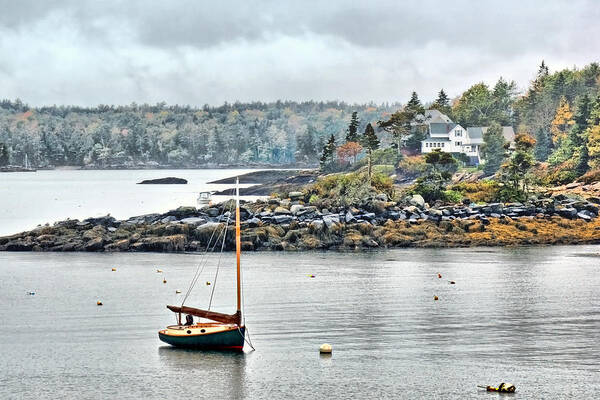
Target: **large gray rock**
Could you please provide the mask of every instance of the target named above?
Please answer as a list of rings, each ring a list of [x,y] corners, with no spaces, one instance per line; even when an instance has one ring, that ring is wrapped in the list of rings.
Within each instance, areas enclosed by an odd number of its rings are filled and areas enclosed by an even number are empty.
[[[277,215],[288,215],[292,214],[291,211],[283,207],[276,207],[275,211],[274,209],[274,214]]]
[[[297,215],[303,211],[304,207],[303,205],[297,204],[296,205],[292,205],[290,208],[290,212],[294,215]]]
[[[164,224],[167,223],[175,221],[177,221],[177,218],[174,216],[168,216],[164,218],[159,221]]]
[[[293,217],[289,215],[276,215],[271,218],[271,220],[272,222],[278,224],[286,224],[290,223],[293,219]]]
[[[294,191],[296,192],[291,192],[289,193],[289,197],[292,201],[296,200],[300,200],[304,196],[302,192],[300,192]]]
[[[190,218],[185,218],[180,221],[181,223],[193,225],[197,226],[203,224],[207,221],[203,218],[199,217],[188,217]]]
[[[414,194],[409,201],[410,204],[417,207],[422,208],[426,207],[425,206],[425,202],[422,196],[417,194]]]

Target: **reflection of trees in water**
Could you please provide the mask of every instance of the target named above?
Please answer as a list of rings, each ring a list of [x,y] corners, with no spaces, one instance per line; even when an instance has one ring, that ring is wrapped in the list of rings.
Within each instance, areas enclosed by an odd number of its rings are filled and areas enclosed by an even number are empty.
[[[179,393],[183,395],[196,394],[203,398],[241,399],[246,397],[246,354],[238,352],[189,350],[168,346],[162,346],[158,348],[159,361],[163,367],[160,371],[166,375],[171,375],[173,383],[176,387],[175,393]]]

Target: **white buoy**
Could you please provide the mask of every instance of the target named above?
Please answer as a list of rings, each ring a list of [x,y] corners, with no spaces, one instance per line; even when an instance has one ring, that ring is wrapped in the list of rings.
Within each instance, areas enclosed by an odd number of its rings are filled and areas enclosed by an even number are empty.
[[[176,294],[180,294],[181,292],[181,290],[176,290],[176,292],[175,290]]]
[[[332,352],[332,346],[329,344],[325,343],[320,346],[319,350],[321,354],[331,354]]]

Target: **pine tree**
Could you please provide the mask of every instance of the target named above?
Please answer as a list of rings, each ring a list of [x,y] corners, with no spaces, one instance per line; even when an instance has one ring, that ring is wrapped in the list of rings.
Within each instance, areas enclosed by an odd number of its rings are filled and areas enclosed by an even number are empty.
[[[550,154],[552,146],[552,140],[549,132],[542,128],[538,128],[535,134],[536,143],[534,151],[535,157],[538,161],[546,161]]]
[[[371,178],[372,160],[372,151],[378,149],[380,143],[378,138],[375,133],[374,129],[370,123],[368,123],[365,130],[362,140],[363,146],[367,149],[368,159],[368,173],[369,179]]]
[[[0,166],[4,166],[8,165],[9,161],[9,155],[8,148],[4,143],[0,142]]]
[[[449,116],[451,114],[450,99],[447,95],[443,89],[441,89],[435,102],[431,105],[430,109],[435,109],[443,113],[444,114]]]
[[[441,107],[447,107],[451,104],[449,102],[450,100],[446,93],[445,93],[443,89],[442,88],[438,94],[438,97],[434,103],[436,106]]]
[[[357,116],[357,112],[355,110],[352,114],[350,123],[347,129],[346,140],[346,142],[357,142],[359,141],[358,132],[359,120]]]
[[[492,123],[483,136],[484,144],[482,147],[482,154],[485,160],[484,169],[484,173],[487,175],[491,175],[498,171],[505,157],[504,152],[505,139],[502,134],[502,127],[497,123]]]
[[[323,148],[322,155],[320,161],[320,167],[322,171],[330,170],[333,164],[334,160],[334,156],[336,148],[335,140],[335,136],[332,134],[329,139],[327,143]]]
[[[420,114],[424,114],[425,110],[420,101],[416,92],[414,91],[413,90],[411,97],[411,98],[405,107],[405,110],[407,110],[415,115]]]

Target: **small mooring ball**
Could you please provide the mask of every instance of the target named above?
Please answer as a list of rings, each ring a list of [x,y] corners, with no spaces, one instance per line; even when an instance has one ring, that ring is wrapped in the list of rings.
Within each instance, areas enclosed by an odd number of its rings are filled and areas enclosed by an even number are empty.
[[[329,344],[326,343],[321,345],[319,350],[321,354],[331,354],[332,352],[332,346]]]
[[[436,295],[434,295],[434,299],[435,301],[439,300],[438,296]]]
[[[102,301],[98,300],[97,303],[98,306],[102,306],[103,305]]]

